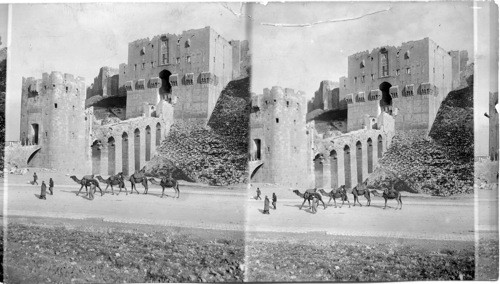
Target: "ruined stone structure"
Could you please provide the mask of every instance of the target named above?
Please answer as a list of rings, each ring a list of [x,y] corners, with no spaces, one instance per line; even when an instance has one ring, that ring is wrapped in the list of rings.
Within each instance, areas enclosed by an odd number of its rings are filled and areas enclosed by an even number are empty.
[[[179,35],[164,34],[148,39],[140,39],[129,44],[128,64],[121,64],[118,69],[102,66],[92,85],[86,90],[83,78],[75,78],[71,75],[54,72],[50,75],[44,74],[43,79],[23,78],[23,87],[21,119],[21,140],[23,145],[38,145],[28,160],[28,165],[58,169],[76,173],[111,175],[120,172],[130,174],[142,168],[154,155],[157,147],[168,133],[174,119],[208,121],[222,89],[232,80],[246,74],[249,55],[248,42],[228,41],[209,27],[201,29],[186,31]],[[89,106],[105,98],[107,103],[85,109],[85,101]],[[118,106],[109,105],[123,100],[119,97],[126,97],[126,104]]]
[[[71,172],[84,172],[90,168],[90,132],[92,121],[85,113],[84,105],[86,94],[85,84],[83,78],[57,72],[44,73],[42,79],[28,78],[23,78],[21,108],[20,139],[23,145],[37,145],[41,146],[31,156],[27,162],[31,166],[67,170]]]
[[[493,92],[495,93],[490,93],[489,102],[489,155],[491,160],[498,161],[499,155],[499,116],[497,111],[495,107],[498,103],[498,92]]]
[[[262,95],[252,95],[252,111],[250,119],[251,133],[250,168],[251,182],[262,183],[273,183],[293,187],[314,187],[327,189],[345,184],[349,188],[366,179],[378,164],[378,160],[390,145],[394,132],[394,120],[392,116],[386,113],[382,113],[376,118],[365,115],[365,129],[338,135],[330,135],[318,134],[315,129],[314,121],[306,124],[306,101],[304,93],[278,87],[274,87],[270,90],[265,88]]]
[[[382,111],[394,115],[397,130],[421,129],[430,129],[442,101],[448,92],[460,86],[460,74],[465,71],[468,59],[467,51],[446,51],[429,38],[425,38],[421,40],[407,42],[398,47],[392,46],[387,46],[376,48],[371,51],[365,51],[349,56],[348,61],[348,76],[339,78],[339,88],[327,89],[323,92],[317,92],[313,102],[320,101],[329,103],[323,103],[323,110],[348,110],[347,121],[347,130],[351,131],[363,128],[364,117],[365,113],[376,118]],[[311,103],[312,110],[322,106]]]
[[[151,39],[140,39],[129,43],[128,63],[119,65],[119,87],[127,90],[127,106],[126,110],[127,118],[141,116],[145,105],[155,105],[162,99],[174,104],[175,114],[175,119],[208,121],[220,93],[230,81],[240,76],[241,58],[242,53],[241,42],[236,40],[228,41],[208,26],[204,28],[185,31],[180,35],[170,34],[157,35]]]

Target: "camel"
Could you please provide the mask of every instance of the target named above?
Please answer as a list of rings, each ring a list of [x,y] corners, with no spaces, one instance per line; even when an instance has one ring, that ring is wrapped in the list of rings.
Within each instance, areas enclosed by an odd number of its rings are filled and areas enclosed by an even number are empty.
[[[370,192],[367,187],[367,180],[366,180],[361,184],[360,184],[352,189],[352,193],[354,197],[354,205],[355,207],[357,201],[359,205],[362,206],[360,202],[359,201],[359,196],[360,196],[364,195],[367,200],[367,205],[365,206],[370,206],[371,202]]]
[[[154,178],[149,178],[149,181],[153,184],[160,185],[162,188],[162,192],[161,199],[164,195],[164,192],[165,188],[173,188],[177,194],[177,198],[179,198],[180,195],[179,184],[177,180],[172,178],[171,174],[170,173],[168,177],[164,177],[160,180],[159,184]]]
[[[144,185],[145,190],[143,194],[147,194],[148,190],[148,182],[147,178],[145,174],[145,167],[140,170],[141,171],[136,171],[135,173],[130,176],[129,180],[131,183],[131,193],[132,195],[134,189],[139,195],[139,193],[136,188],[136,183],[142,183],[143,187]]]
[[[391,189],[387,188],[388,187],[385,188],[382,196],[384,197],[385,201],[385,205],[383,209],[386,209],[388,199],[396,199],[396,200],[398,203],[396,209],[397,210],[400,205],[400,210],[402,210],[402,206],[401,193],[394,188],[394,183],[391,184]]]
[[[120,189],[119,193],[117,193],[118,196],[120,192],[121,193],[122,188],[124,188],[127,195],[128,195],[127,189],[126,189],[124,181],[124,177],[122,172],[121,172],[116,175],[108,177],[106,180],[104,179],[100,176],[96,176],[97,179],[101,182],[107,184],[107,185],[104,191],[106,194],[108,187],[111,187],[112,193],[113,196],[114,194],[114,190],[113,186],[116,185],[118,185]]]
[[[316,192],[316,189],[307,189],[304,194],[297,190],[293,190],[293,192],[297,195],[302,198],[304,198],[304,200],[302,204],[299,208],[300,211],[302,207],[307,200],[309,202],[309,206],[311,209],[311,205],[310,201],[315,197],[323,204],[325,210],[326,208],[326,204],[324,203],[320,194]]]
[[[104,195],[101,188],[100,189],[99,183],[96,179],[92,178],[95,176],[93,175],[88,175],[84,176],[81,180],[77,178],[75,175],[69,177],[77,183],[81,185],[81,187],[77,194],[76,195],[78,196],[84,186],[85,186],[87,194],[88,194],[88,186],[91,186],[89,185],[94,184],[100,190],[101,194],[101,196]]]
[[[329,204],[332,199],[334,200],[335,208],[337,208],[336,199],[337,198],[341,198],[342,202],[342,205],[339,207],[342,207],[343,206],[345,201],[347,201],[350,209],[350,203],[348,199],[347,193],[345,187],[345,185],[343,185],[339,187],[339,188],[335,190],[333,189],[328,193],[321,189],[319,191],[323,196],[330,197],[328,204]]]

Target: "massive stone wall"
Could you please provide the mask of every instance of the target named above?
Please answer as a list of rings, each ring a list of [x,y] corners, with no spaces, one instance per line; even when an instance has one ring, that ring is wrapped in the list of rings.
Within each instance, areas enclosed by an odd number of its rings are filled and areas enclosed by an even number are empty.
[[[301,92],[296,93],[291,89],[283,89],[279,87],[274,87],[270,90],[265,88],[262,95],[252,95],[252,112],[250,116],[250,157],[251,163],[258,163],[251,174],[251,182],[260,182],[275,183],[295,187],[308,187],[313,185],[313,173],[308,165],[311,154],[312,129],[307,127],[305,119],[306,113],[306,103],[305,94]]]
[[[451,89],[453,77],[458,75],[453,72],[459,72],[461,67],[458,65],[466,58],[466,53],[462,52],[449,54],[429,38],[425,38],[421,40],[407,42],[398,47],[386,46],[374,49],[370,52],[366,51],[349,56],[348,61],[348,76],[339,78],[339,99],[353,105],[348,106],[348,130],[350,131],[362,128],[363,117],[365,113],[376,116],[380,112],[378,105],[382,106],[381,111],[392,113],[395,108],[399,109],[396,124],[396,129],[421,128],[430,129],[441,102]],[[415,97],[422,94],[422,97]]]
[[[181,119],[208,119],[214,107],[220,93],[228,82],[240,75],[241,51],[241,43],[237,41],[228,41],[209,27],[201,29],[184,31],[181,35],[169,34],[160,35],[150,38],[137,40],[129,44],[128,64],[121,64],[119,70],[119,85],[127,89],[127,95],[132,98],[127,103],[127,118],[138,117],[142,105],[137,105],[137,99],[133,98],[148,93],[149,94],[144,101],[155,105],[160,99],[175,102],[175,117]],[[150,95],[150,89],[158,89],[158,95]]]
[[[87,90],[87,94],[86,98],[88,99],[95,96],[102,96],[104,99],[105,97],[118,96],[119,94],[118,89],[118,85],[119,77],[117,68],[105,67],[101,67],[98,76],[94,78],[94,82]]]
[[[86,115],[84,106],[86,95],[85,83],[83,78],[57,72],[44,73],[42,79],[23,78],[21,108],[20,139],[23,145],[34,144],[42,146],[30,162],[30,166],[59,169],[71,172],[85,172],[90,169],[90,148],[88,148],[89,136],[88,130],[91,123]]]

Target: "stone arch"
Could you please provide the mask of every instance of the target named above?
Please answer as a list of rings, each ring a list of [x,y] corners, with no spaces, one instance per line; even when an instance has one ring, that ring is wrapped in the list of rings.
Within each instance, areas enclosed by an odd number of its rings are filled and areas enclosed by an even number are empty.
[[[124,175],[128,175],[129,173],[129,149],[128,136],[127,132],[124,132],[122,135],[122,171]]]
[[[384,108],[385,107],[392,106],[392,98],[390,94],[390,89],[392,86],[391,84],[387,82],[384,82],[379,85],[379,88],[382,93],[382,97],[380,100],[380,105],[383,110]]]
[[[347,145],[345,145],[344,150],[344,169],[345,181],[345,185],[347,189],[351,188],[352,184],[351,183],[351,172],[350,153],[350,147]]]
[[[163,100],[166,100],[167,98],[167,94],[171,94],[171,91],[172,87],[169,79],[172,74],[170,71],[165,69],[166,70],[162,70],[159,74],[159,78],[161,79],[162,84],[159,90],[160,95]]]
[[[155,140],[156,147],[160,146],[161,142],[161,124],[159,121],[156,125],[156,142]]]
[[[381,159],[383,154],[383,138],[381,134],[378,135],[377,152],[378,150],[377,155],[378,159]]]
[[[39,149],[35,150],[29,157],[27,161],[27,165],[29,166],[33,166],[32,162],[33,160],[40,151],[40,147]]]
[[[338,165],[337,154],[335,150],[332,150],[330,153],[330,164],[331,182],[331,186],[334,190],[335,189],[339,187],[338,182]]]
[[[262,163],[259,165],[252,171],[251,176],[250,178],[253,179],[255,175],[256,175],[263,165],[263,163]]]
[[[367,152],[368,160],[367,158],[368,166],[368,174],[372,173],[373,171],[373,143],[371,138],[368,138],[367,143]]]
[[[116,161],[115,152],[115,141],[114,137],[109,137],[108,140],[108,175],[114,175],[116,171],[115,165]]]
[[[151,157],[151,128],[148,124],[146,127],[146,139],[145,144],[146,142],[145,149],[145,161],[150,161]]]
[[[318,188],[322,188],[323,186],[323,155],[320,153],[316,155],[314,159],[315,179],[315,187]]]
[[[138,171],[141,169],[140,159],[141,155],[140,146],[140,131],[137,127],[134,131],[134,162],[135,170]]]
[[[362,183],[363,181],[363,160],[362,145],[361,141],[357,141],[356,144],[356,156],[357,174],[357,181],[358,183]]]
[[[92,153],[92,174],[100,174],[101,158],[101,151],[102,145],[100,140],[95,140],[92,145],[91,147]]]

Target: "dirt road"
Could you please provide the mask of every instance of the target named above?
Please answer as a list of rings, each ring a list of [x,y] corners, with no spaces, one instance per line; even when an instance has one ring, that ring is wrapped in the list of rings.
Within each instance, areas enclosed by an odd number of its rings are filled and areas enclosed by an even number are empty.
[[[307,204],[300,210],[301,199],[286,190],[278,193],[278,208],[269,215],[262,214],[263,201],[253,199],[254,191],[245,189],[241,186],[235,190],[224,187],[210,187],[193,184],[181,184],[181,198],[173,198],[173,189],[166,189],[168,197],[160,198],[161,188],[155,185],[150,186],[149,194],[117,195],[106,194],[101,197],[98,191],[93,202],[75,194],[80,187],[64,175],[57,176],[55,195],[48,195],[46,200],[37,200],[36,195],[40,193],[40,187],[27,183],[32,178],[30,174],[22,176],[9,176],[5,215],[10,216],[27,216],[69,218],[73,219],[96,218],[112,222],[162,225],[183,227],[230,230],[246,230],[250,232],[320,232],[333,235],[344,235],[468,241],[474,241],[474,196],[468,196],[457,198],[432,198],[419,196],[403,197],[403,210],[394,210],[396,203],[393,199],[389,201],[390,208],[384,210],[382,197],[372,197],[371,207],[362,206],[333,208],[333,200],[325,211],[321,205],[316,214],[311,214]],[[490,191],[480,193],[479,204],[480,229],[489,231],[499,229],[491,224],[497,211],[498,197],[496,193]],[[271,196],[276,189],[261,188],[263,195]],[[40,172],[40,180],[48,180],[48,176],[56,174]],[[366,201],[363,196],[360,200],[364,206]],[[143,187],[139,186],[139,191],[143,193]]]

